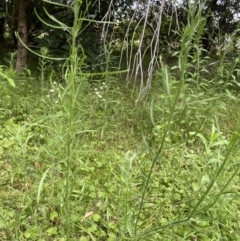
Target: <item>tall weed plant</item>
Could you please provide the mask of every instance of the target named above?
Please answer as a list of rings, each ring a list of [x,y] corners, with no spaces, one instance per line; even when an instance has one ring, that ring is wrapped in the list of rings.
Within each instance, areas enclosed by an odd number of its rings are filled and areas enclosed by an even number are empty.
[[[80,201],[83,197],[77,194],[82,191],[73,190],[74,184],[80,182],[78,179],[82,177],[76,177],[76,169],[80,164],[79,158],[79,153],[87,151],[78,146],[80,136],[94,132],[94,130],[86,130],[84,123],[84,116],[89,109],[85,110],[79,103],[84,97],[85,91],[89,91],[87,79],[91,78],[91,74],[84,73],[86,62],[86,57],[83,49],[78,40],[80,34],[82,29],[82,23],[87,20],[82,17],[81,7],[82,1],[77,0],[71,5],[65,6],[72,10],[74,18],[72,27],[67,26],[48,14],[49,18],[54,21],[56,25],[51,25],[52,28],[61,28],[69,33],[70,39],[69,43],[70,51],[69,56],[63,66],[63,78],[66,84],[55,83],[54,79],[50,79],[52,96],[56,94],[59,97],[54,101],[58,101],[53,114],[48,115],[47,119],[52,119],[53,127],[47,127],[49,133],[58,135],[54,140],[60,143],[49,143],[50,149],[46,148],[46,153],[52,158],[60,160],[50,165],[42,176],[39,185],[37,197],[37,203],[41,206],[43,192],[46,179],[50,178],[55,169],[62,177],[62,191],[60,194],[60,210],[57,212],[53,212],[53,215],[60,215],[65,228],[64,240],[75,240],[74,231],[76,228],[76,220],[77,216],[76,203],[71,201],[77,197]],[[106,111],[111,103],[106,100],[102,93],[107,91],[107,85],[104,81],[99,90],[95,87],[96,94],[99,99],[99,103],[101,110]],[[109,55],[107,50],[105,55],[106,65],[102,72],[94,75],[107,76],[109,79]],[[45,61],[40,61],[41,78],[42,82],[46,75],[46,68]],[[59,6],[64,7],[62,4],[45,1],[47,3]],[[43,50],[43,59],[48,59],[47,52]],[[82,204],[81,210],[87,204]],[[94,216],[97,220],[101,217]],[[54,76],[51,73],[50,77]],[[39,126],[44,126],[44,124]]]
[[[201,87],[206,90],[211,89],[216,92],[220,92],[224,93],[229,90],[233,91],[234,90],[239,90],[240,83],[238,79],[240,70],[239,45],[239,38],[237,34],[239,30],[239,27],[231,34],[227,34],[222,37],[220,27],[218,30],[219,34],[213,43],[212,50],[208,54],[212,58],[205,58],[204,64],[200,70],[201,76]]]
[[[135,234],[138,240],[144,240],[151,235],[156,238],[163,230],[184,224],[186,225],[193,220],[199,218],[204,213],[209,212],[214,206],[219,201],[233,179],[239,172],[239,165],[231,161],[240,138],[238,131],[227,142],[224,137],[221,140],[221,131],[214,128],[217,124],[216,117],[211,115],[211,108],[208,107],[209,103],[219,98],[214,96],[207,98],[205,97],[207,90],[211,85],[206,79],[202,82],[202,74],[208,72],[205,67],[208,60],[204,57],[204,53],[200,43],[202,34],[204,29],[205,21],[200,8],[195,13],[195,8],[191,5],[189,0],[188,23],[181,35],[181,45],[180,51],[173,54],[178,57],[178,65],[170,69],[161,59],[162,65],[162,70],[160,74],[163,88],[163,94],[158,95],[158,100],[153,100],[150,109],[150,115],[152,123],[154,127],[154,139],[151,145],[147,144],[147,148],[152,155],[152,164],[142,183],[143,187],[142,195],[138,212],[136,215],[135,230]],[[188,213],[181,209],[175,220],[165,222],[161,225],[150,228],[142,232],[140,226],[143,221],[141,218],[144,214],[144,207],[148,202],[150,194],[151,184],[155,178],[155,170],[157,166],[164,166],[164,161],[169,161],[164,158],[166,152],[174,148],[178,147],[180,142],[180,148],[191,143],[198,138],[205,147],[205,153],[209,155],[212,151],[212,148],[218,148],[218,152],[221,157],[218,161],[216,166],[210,172],[209,177],[206,173],[202,176],[207,180],[205,189],[202,190],[200,195],[195,203],[188,207]],[[230,166],[235,167],[235,171],[230,174],[224,182],[221,177]],[[209,132],[205,129],[212,125],[211,137],[205,137]],[[206,108],[206,114],[200,117],[198,113],[202,112],[202,108]],[[219,186],[217,193],[212,191],[216,186],[217,182]],[[179,73],[178,78],[172,73],[177,69]],[[193,155],[189,155],[197,161],[197,156]],[[197,183],[194,187],[198,190]]]
[[[76,107],[78,92],[83,86],[83,82],[86,81],[86,77],[81,70],[84,65],[85,57],[84,52],[77,40],[82,27],[83,18],[80,18],[81,14],[81,9],[82,0],[76,0],[72,5],[64,6],[66,5],[45,1],[47,3],[63,7],[68,7],[73,13],[74,17],[73,26],[71,27],[67,26],[48,14],[49,18],[53,20],[56,25],[50,26],[54,28],[61,28],[67,31],[70,36],[71,41],[69,42],[70,50],[69,56],[64,65],[64,79],[67,84],[57,89],[61,107],[57,114],[48,118],[62,119],[65,126],[62,130],[58,131],[61,148],[56,155],[61,155],[60,161],[51,165],[44,173],[40,182],[38,192],[38,196],[37,200],[39,205],[41,202],[41,193],[43,189],[45,180],[49,172],[56,168],[56,166],[64,166],[61,169],[63,174],[62,185],[63,188],[62,193],[62,204],[61,202],[63,218],[65,225],[65,234],[64,240],[72,240],[72,233],[73,225],[71,221],[74,213],[71,214],[73,207],[71,204],[72,188],[72,184],[74,181],[74,166],[76,165],[76,161],[74,157],[75,134],[77,123],[77,118],[81,118],[77,112],[76,114]],[[44,60],[40,62],[41,77],[42,81],[45,77],[46,69]],[[42,57],[47,58],[47,55]],[[51,82],[55,85],[54,81]],[[52,128],[58,128],[56,126]]]
[[[238,78],[239,78],[240,68],[240,56],[239,51],[235,51],[237,50],[237,43],[235,46],[234,43],[237,39],[235,35],[236,34],[232,34],[228,36],[223,37],[225,38],[225,43],[221,46],[220,44],[219,48],[218,57],[218,61],[215,65],[216,69],[216,73],[215,78],[212,79],[219,85],[219,89],[220,91],[229,90],[239,89],[240,84]]]
[[[105,213],[105,209],[96,200],[96,192],[103,200],[106,194],[99,190],[101,180],[98,173],[102,166],[106,165],[105,160],[100,160],[98,155],[93,161],[91,157],[97,153],[96,149],[103,144],[96,141],[97,137],[94,130],[88,129],[89,117],[97,120],[101,126],[101,139],[103,139],[107,122],[101,121],[103,114],[108,112],[110,119],[114,108],[118,104],[117,100],[112,101],[108,99],[111,76],[113,72],[109,72],[110,64],[110,52],[106,54],[103,72],[94,74],[104,76],[106,82],[90,84],[87,80],[91,78],[90,74],[83,72],[86,64],[86,57],[82,47],[77,40],[81,32],[82,22],[89,20],[82,18],[81,7],[82,1],[77,0],[71,5],[65,5],[45,0],[45,4],[54,4],[58,7],[68,7],[73,13],[74,17],[73,26],[69,27],[57,20],[46,12],[55,25],[51,24],[50,28],[61,28],[67,31],[70,36],[69,40],[70,52],[68,57],[63,66],[61,81],[57,80],[54,72],[49,70],[47,64],[48,60],[63,60],[48,55],[47,49],[42,49],[41,54],[37,54],[41,59],[39,64],[41,87],[41,97],[37,101],[36,112],[24,121],[18,124],[9,121],[8,126],[13,130],[10,134],[9,140],[15,139],[14,143],[7,144],[17,148],[13,158],[18,160],[19,169],[24,177],[24,182],[31,178],[39,182],[35,208],[31,204],[32,198],[25,194],[27,199],[24,203],[20,216],[25,215],[27,209],[28,214],[34,220],[34,224],[26,222],[24,232],[19,227],[23,225],[20,218],[16,219],[14,226],[9,226],[9,230],[14,229],[15,235],[11,235],[12,240],[22,240],[22,236],[28,239],[35,240],[51,239],[57,236],[64,240],[96,240],[93,236],[102,237],[113,241],[118,229],[109,216],[113,215],[107,206],[106,224],[97,213],[87,211],[93,208]],[[107,182],[103,188],[112,188],[111,179],[106,174]],[[12,176],[13,181],[20,179],[21,175]],[[36,169],[32,170],[32,165],[28,165],[28,162],[33,163]],[[128,188],[122,193],[127,196]],[[113,176],[113,171],[109,171],[109,175]],[[46,224],[49,219],[51,227]],[[39,221],[42,225],[34,225]],[[51,87],[46,92],[46,87]],[[114,71],[115,75],[120,72]],[[42,175],[40,179],[37,174]],[[93,95],[89,94],[91,90]],[[127,185],[125,180],[123,184]],[[109,166],[113,165],[109,162]]]

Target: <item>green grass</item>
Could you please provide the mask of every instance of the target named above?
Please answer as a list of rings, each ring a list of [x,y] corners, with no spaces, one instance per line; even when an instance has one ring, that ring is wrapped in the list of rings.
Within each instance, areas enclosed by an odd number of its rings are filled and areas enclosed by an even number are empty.
[[[0,183],[1,187],[0,200],[0,240],[13,241],[67,241],[164,240],[199,240],[203,241],[224,240],[239,240],[240,227],[239,194],[239,141],[240,135],[239,100],[235,81],[225,57],[211,70],[211,60],[201,56],[200,38],[204,25],[200,9],[194,13],[189,10],[188,23],[181,34],[181,49],[174,54],[179,64],[161,62],[161,69],[155,75],[148,98],[136,104],[138,93],[132,91],[131,87],[126,88],[120,75],[110,75],[106,71],[102,73],[100,81],[96,81],[97,75],[84,74],[84,55],[80,46],[76,45],[77,34],[81,29],[81,18],[79,21],[80,2],[76,1],[72,8],[75,17],[73,27],[66,27],[72,38],[70,46],[71,52],[62,74],[54,73],[45,58],[40,59],[38,66],[40,73],[37,77],[28,70],[23,75],[16,75],[14,71],[14,55],[10,56],[9,68],[1,69],[0,90],[0,166],[1,170]],[[111,62],[111,53],[106,52],[106,67]],[[40,53],[47,58],[49,49],[43,48]],[[194,55],[189,54],[193,46],[195,50]]]
[[[71,240],[127,240],[132,238],[138,240],[239,240],[239,175],[235,175],[233,179],[213,206],[211,204],[239,165],[239,147],[235,147],[223,171],[193,217],[186,222],[171,225],[172,221],[182,220],[187,217],[206,190],[217,169],[224,158],[231,136],[239,130],[239,100],[227,94],[206,92],[202,96],[192,91],[185,100],[180,98],[175,111],[171,128],[167,135],[165,145],[154,167],[138,222],[137,233],[135,233],[135,223],[141,200],[144,183],[159,145],[169,114],[169,97],[161,84],[152,90],[151,95],[155,100],[151,105],[151,99],[135,105],[136,95],[122,85],[120,80],[116,77],[111,79],[106,79],[105,84],[86,82],[78,93],[73,118],[73,127],[74,137],[71,145],[72,151],[70,174],[70,230]],[[63,88],[60,84],[45,84],[44,88],[38,81],[26,78],[16,81],[17,86],[14,90],[8,87],[1,101],[0,163],[1,167],[0,222],[0,240],[66,240],[64,206],[66,157],[67,119],[58,96]],[[96,91],[100,92],[105,102],[97,96]],[[150,115],[154,116],[155,128],[152,123]],[[52,88],[56,92],[49,92]],[[156,232],[148,232],[156,229]]]

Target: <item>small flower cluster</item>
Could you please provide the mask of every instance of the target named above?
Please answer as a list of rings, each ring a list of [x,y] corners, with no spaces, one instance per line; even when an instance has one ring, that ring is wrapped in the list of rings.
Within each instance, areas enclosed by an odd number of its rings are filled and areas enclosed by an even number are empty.
[[[105,102],[106,101],[105,98],[103,98],[104,93],[105,95],[105,89],[106,91],[107,87],[104,81],[98,90],[98,88],[93,89],[95,90],[95,93],[101,101]]]
[[[54,94],[58,89],[57,86],[55,90],[55,88],[52,88],[48,91],[51,93],[47,95],[47,98],[51,98],[49,97]],[[53,84],[55,87],[57,84],[57,82],[54,81]],[[59,100],[55,100],[55,104],[58,104],[59,102]]]

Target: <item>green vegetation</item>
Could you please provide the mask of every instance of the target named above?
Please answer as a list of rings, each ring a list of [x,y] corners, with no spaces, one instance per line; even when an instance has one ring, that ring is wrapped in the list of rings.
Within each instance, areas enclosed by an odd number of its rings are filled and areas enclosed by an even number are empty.
[[[204,19],[201,15],[201,8],[193,12],[189,7],[188,22],[179,35],[180,48],[170,56],[159,56],[160,69],[156,70],[146,98],[140,99],[135,87],[139,83],[125,85],[125,71],[116,70],[111,68],[114,50],[105,47],[105,55],[101,55],[102,63],[99,73],[89,71],[84,49],[76,43],[82,28],[81,7],[80,0],[68,8],[73,11],[74,19],[72,27],[61,26],[71,35],[69,43],[69,56],[62,65],[59,72],[51,66],[53,62],[57,65],[57,60],[52,59],[46,47],[41,48],[41,54],[36,65],[17,74],[14,68],[16,56],[13,52],[7,59],[7,63],[0,68],[0,183],[1,187],[0,200],[0,241],[70,241],[161,240],[166,241],[181,240],[240,240],[239,180],[240,136],[239,87],[240,55],[232,46],[228,46],[214,58],[210,58],[208,53],[201,45],[201,37],[204,32]]]

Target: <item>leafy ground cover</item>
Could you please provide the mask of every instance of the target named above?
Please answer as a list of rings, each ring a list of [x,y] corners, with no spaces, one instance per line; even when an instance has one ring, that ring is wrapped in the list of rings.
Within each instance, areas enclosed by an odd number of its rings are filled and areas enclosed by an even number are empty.
[[[77,34],[81,29],[81,22],[78,18],[81,5],[76,2],[73,9],[75,16],[73,26],[68,28],[71,38],[69,57],[61,67],[61,73],[54,71],[47,59],[49,53],[47,48],[41,48],[41,57],[38,64],[39,74],[32,74],[28,68],[25,74],[16,75],[14,69],[14,54],[9,57],[9,68],[0,68],[0,128],[0,166],[1,170],[0,183],[1,187],[0,200],[0,240],[67,241],[159,240],[220,240],[239,240],[240,229],[239,216],[239,141],[240,137],[239,90],[239,58],[238,53],[227,54],[232,48],[227,49],[213,60],[206,56],[205,51],[201,47],[201,30],[204,25],[200,10],[189,18],[188,23],[181,34],[181,48],[172,55],[174,61],[170,63],[160,56],[161,69],[155,73],[147,99],[135,102],[141,99],[131,86],[125,87],[120,71],[112,75],[108,69],[111,53],[106,53],[104,68],[101,73],[90,74],[86,69],[84,50],[77,43]]]
[[[0,240],[21,240],[41,241],[46,240],[63,241],[68,239],[66,234],[69,230],[71,239],[75,241],[96,240],[213,240],[240,240],[239,179],[239,139],[240,118],[238,94],[224,91],[194,89],[189,85],[181,92],[172,116],[170,126],[168,122],[173,99],[179,85],[179,81],[173,81],[167,85],[161,77],[157,75],[148,100],[135,104],[137,94],[123,85],[120,76],[112,76],[98,82],[82,82],[77,92],[72,123],[71,160],[69,174],[69,181],[66,177],[67,162],[68,114],[65,101],[66,87],[57,76],[44,83],[32,77],[20,76],[15,80],[17,88],[11,87],[1,79],[0,120],[0,166],[1,170],[0,183],[1,187],[0,200]],[[68,181],[70,196],[66,199],[66,182]],[[165,134],[163,147],[157,156]],[[66,205],[70,211],[66,218]],[[149,176],[149,184],[145,187]]]

